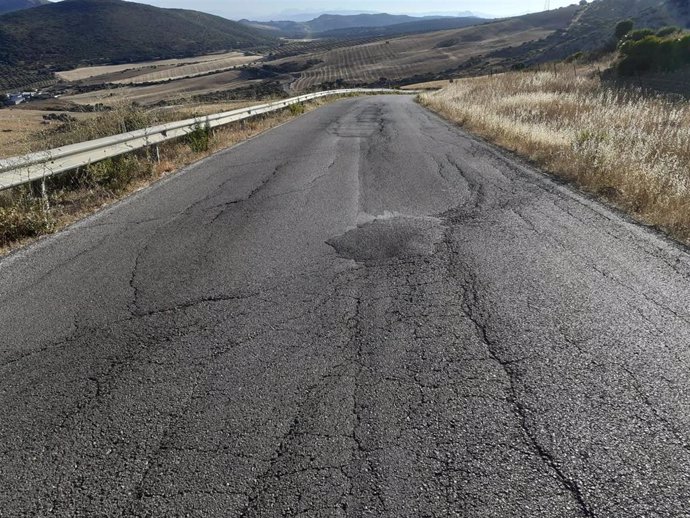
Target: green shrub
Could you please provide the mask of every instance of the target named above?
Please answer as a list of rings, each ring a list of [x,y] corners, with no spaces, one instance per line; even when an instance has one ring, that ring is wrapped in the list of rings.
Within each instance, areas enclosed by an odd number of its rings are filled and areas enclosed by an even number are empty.
[[[650,29],[645,28],[643,29],[639,29],[629,32],[626,36],[626,40],[639,41],[649,36],[655,35],[654,31]]]
[[[93,185],[97,185],[113,191],[123,191],[134,179],[151,175],[153,171],[153,166],[151,162],[142,160],[131,154],[106,159],[87,166],[84,174],[81,179],[82,184]]]
[[[305,107],[303,103],[299,103],[295,104],[291,104],[288,108],[291,114],[296,116],[297,115],[303,114],[305,111]]]
[[[690,34],[679,38],[664,38],[654,35],[648,35],[638,40],[628,39],[621,44],[620,51],[623,58],[618,65],[618,72],[622,75],[632,75],[647,72],[655,72],[662,71],[667,72],[675,70],[686,64],[690,64]]]
[[[667,26],[660,29],[656,32],[656,36],[660,37],[664,37],[681,32],[681,30],[679,27],[671,26]]]
[[[150,126],[152,122],[150,115],[146,112],[140,109],[135,104],[129,109],[125,110],[122,116],[122,132],[129,132],[139,130]]]
[[[192,131],[186,135],[185,139],[193,152],[203,152],[208,150],[211,136],[211,126],[198,124],[194,126]]]

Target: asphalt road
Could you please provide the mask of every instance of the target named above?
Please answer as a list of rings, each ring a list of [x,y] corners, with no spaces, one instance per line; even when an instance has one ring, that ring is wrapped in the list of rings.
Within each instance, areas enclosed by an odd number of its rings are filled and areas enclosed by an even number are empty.
[[[689,517],[690,505],[690,254],[664,239],[487,146],[400,95],[341,100],[204,161],[58,234],[0,261],[0,516],[399,517]]]

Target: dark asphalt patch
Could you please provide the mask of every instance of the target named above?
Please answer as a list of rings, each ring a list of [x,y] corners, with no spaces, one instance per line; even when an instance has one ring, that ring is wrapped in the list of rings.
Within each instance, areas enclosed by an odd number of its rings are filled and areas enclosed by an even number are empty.
[[[430,217],[416,217],[397,216],[376,219],[361,225],[338,237],[328,240],[327,244],[334,248],[340,257],[362,262],[383,260],[393,258],[400,258],[432,254],[436,245],[442,238],[443,232],[440,220]]]

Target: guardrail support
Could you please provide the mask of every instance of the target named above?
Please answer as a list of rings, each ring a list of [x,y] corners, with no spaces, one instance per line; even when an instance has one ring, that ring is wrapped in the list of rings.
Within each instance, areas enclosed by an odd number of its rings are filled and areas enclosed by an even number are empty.
[[[45,215],[50,209],[50,202],[47,190],[45,176],[41,180],[41,198],[43,206],[44,216],[47,218]]]

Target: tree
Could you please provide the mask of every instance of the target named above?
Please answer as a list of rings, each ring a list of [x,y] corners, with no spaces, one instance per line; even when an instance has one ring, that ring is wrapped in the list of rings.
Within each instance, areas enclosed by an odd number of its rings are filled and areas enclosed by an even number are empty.
[[[617,40],[621,39],[625,36],[632,30],[634,26],[634,22],[629,19],[618,22],[615,28],[615,36]]]

